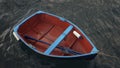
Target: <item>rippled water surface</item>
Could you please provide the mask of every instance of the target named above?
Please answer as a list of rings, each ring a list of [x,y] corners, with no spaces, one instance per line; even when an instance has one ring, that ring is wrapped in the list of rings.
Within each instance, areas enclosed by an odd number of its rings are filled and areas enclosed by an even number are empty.
[[[120,0],[0,0],[0,68],[67,68],[92,68],[120,68],[120,22]],[[63,17],[70,20],[81,28],[88,36],[91,40],[96,46],[100,51],[94,60],[90,61],[74,60],[73,61],[65,60],[57,62],[48,61],[47,59],[44,59],[44,57],[38,56],[33,52],[29,52],[26,48],[22,48],[21,45],[24,45],[21,43],[16,41],[12,34],[13,28],[13,27],[28,16],[37,11],[40,10],[55,14]],[[54,59],[53,59],[51,60],[58,61]]]

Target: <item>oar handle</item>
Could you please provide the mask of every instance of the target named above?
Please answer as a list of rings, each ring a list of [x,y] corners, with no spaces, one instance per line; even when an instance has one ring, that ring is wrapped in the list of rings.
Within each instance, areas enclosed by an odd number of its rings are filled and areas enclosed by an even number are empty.
[[[36,39],[30,36],[27,35],[23,36],[27,39],[33,40],[39,42],[43,43],[47,45],[51,45],[49,43],[39,40]]]

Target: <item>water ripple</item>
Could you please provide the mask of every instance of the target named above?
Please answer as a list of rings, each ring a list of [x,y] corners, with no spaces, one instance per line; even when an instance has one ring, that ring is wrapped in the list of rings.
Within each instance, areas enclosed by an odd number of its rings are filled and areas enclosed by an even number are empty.
[[[9,36],[9,32],[11,29],[11,27],[8,28],[2,32],[2,34],[0,36],[0,42],[6,41],[5,40],[7,36],[8,34]]]

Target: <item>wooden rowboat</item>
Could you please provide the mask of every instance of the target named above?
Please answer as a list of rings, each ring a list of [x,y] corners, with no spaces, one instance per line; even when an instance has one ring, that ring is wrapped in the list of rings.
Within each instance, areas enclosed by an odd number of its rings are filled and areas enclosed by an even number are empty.
[[[83,31],[71,22],[70,21],[63,18],[46,12],[40,11],[37,12],[28,17],[19,24],[18,25],[14,27],[13,35],[15,36],[17,40],[21,40],[23,43],[34,51],[42,55],[50,57],[63,58],[80,58],[91,59],[95,57],[97,55],[98,51],[97,49],[87,36],[85,35]]]

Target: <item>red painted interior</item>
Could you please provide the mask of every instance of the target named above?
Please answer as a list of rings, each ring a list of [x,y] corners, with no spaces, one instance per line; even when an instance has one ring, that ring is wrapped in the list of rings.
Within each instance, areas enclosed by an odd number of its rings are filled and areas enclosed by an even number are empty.
[[[44,41],[51,44],[59,37],[62,32],[63,34],[63,32],[70,24],[66,22],[62,21],[59,19],[53,16],[46,14],[38,14],[34,16],[28,20],[22,25],[19,28],[18,32],[23,39],[28,43],[32,44],[35,48],[41,52],[44,52],[49,46],[45,44],[39,42],[33,41],[26,39],[22,36],[27,35],[28,35],[37,39],[40,40]],[[65,37],[59,45],[60,46],[67,47],[72,49],[83,54],[88,53],[92,50],[93,47],[91,45],[88,41],[80,31],[74,27],[70,33]],[[55,48],[52,52],[51,54],[54,55],[72,55],[70,54],[66,54],[59,49],[57,48]],[[73,33],[74,30],[78,32],[78,33],[82,35],[82,39],[78,39]]]

